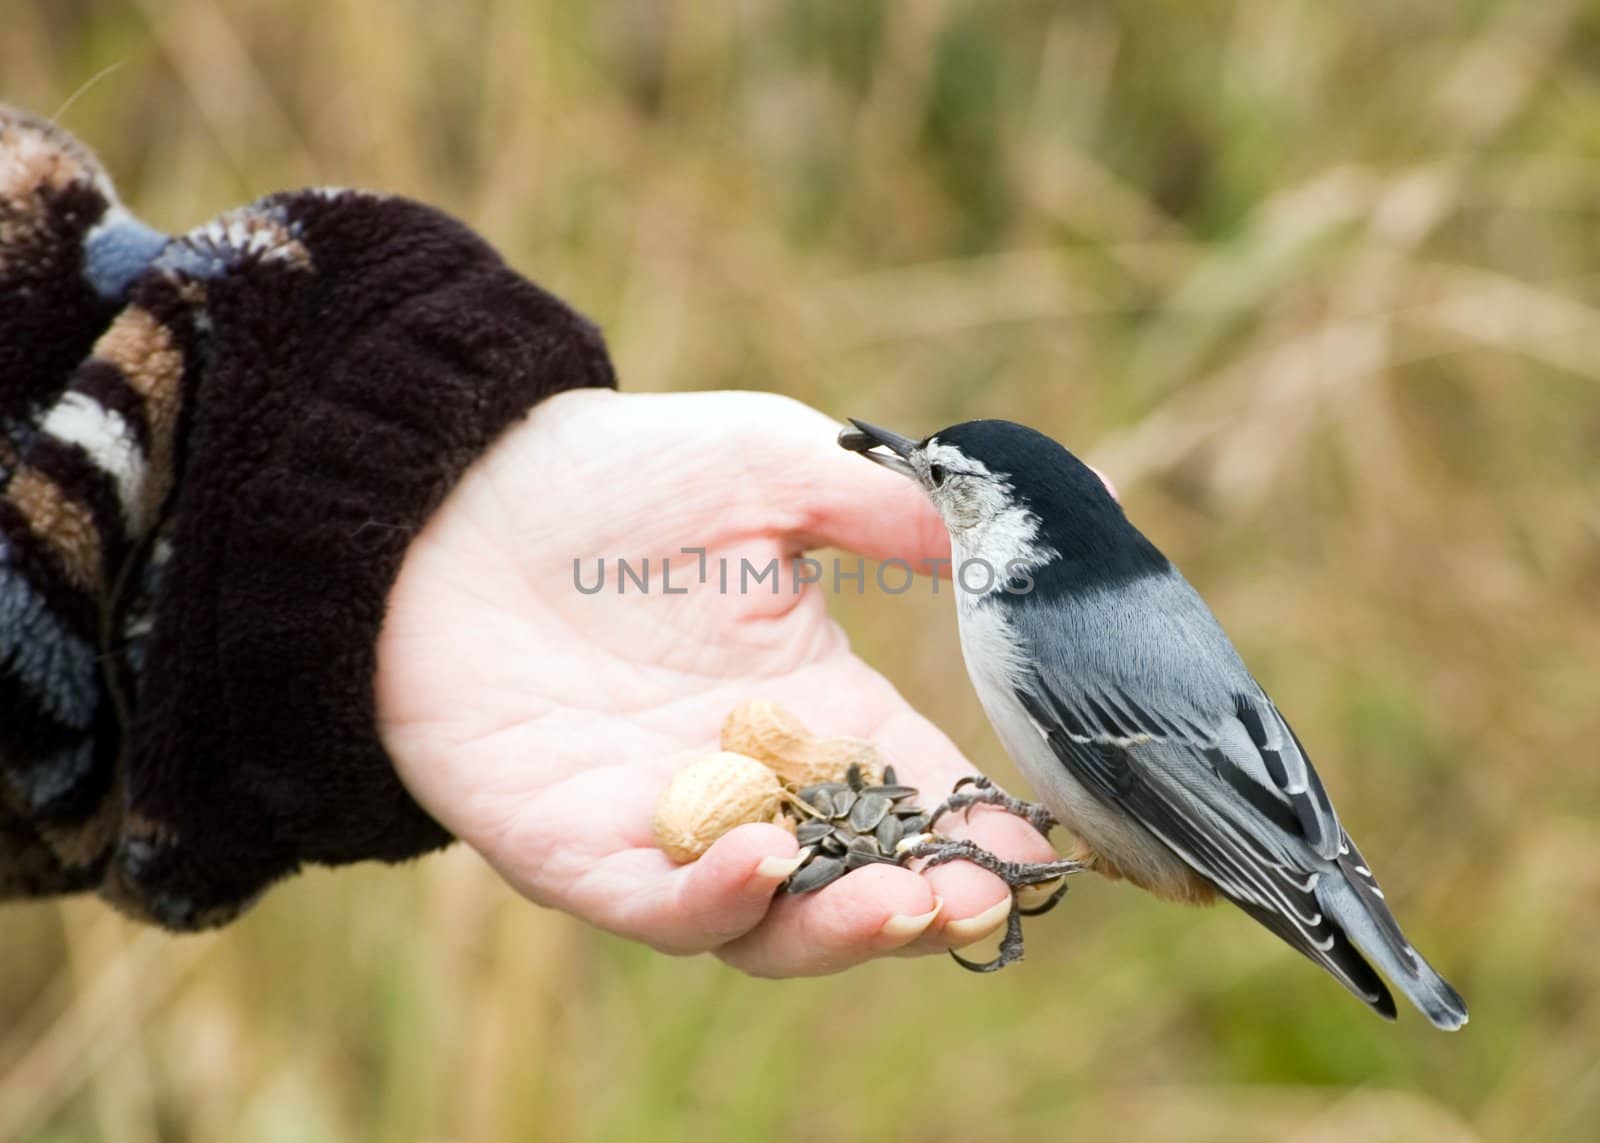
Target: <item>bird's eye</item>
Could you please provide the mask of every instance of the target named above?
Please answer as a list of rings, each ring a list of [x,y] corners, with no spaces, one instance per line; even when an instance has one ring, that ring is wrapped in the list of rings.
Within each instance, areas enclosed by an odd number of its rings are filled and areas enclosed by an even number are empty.
[[[944,467],[938,464],[932,464],[929,469],[929,479],[933,486],[937,487],[942,485],[946,474]]]

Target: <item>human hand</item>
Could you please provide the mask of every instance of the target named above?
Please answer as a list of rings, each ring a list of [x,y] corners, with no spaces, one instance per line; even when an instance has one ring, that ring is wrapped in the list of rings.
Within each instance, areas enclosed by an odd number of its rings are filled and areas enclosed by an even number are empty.
[[[1010,894],[993,875],[961,862],[918,873],[888,864],[865,867],[811,895],[773,894],[795,864],[796,840],[777,825],[745,825],[724,836],[696,863],[678,867],[655,846],[650,826],[655,802],[677,766],[715,749],[725,713],[747,697],[767,697],[793,711],[818,734],[870,737],[931,805],[972,769],[951,742],[850,650],[816,586],[793,592],[789,560],[811,547],[840,546],[873,558],[949,559],[948,539],[937,514],[913,485],[835,447],[836,423],[793,400],[760,393],[628,394],[581,389],[541,403],[470,469],[408,550],[381,636],[376,687],[380,733],[407,788],[436,819],[479,852],[521,894],[667,952],[713,951],[742,970],[770,977],[827,973],[894,951],[933,952],[970,943],[1003,924]],[[1052,858],[1046,841],[1018,819],[979,807],[965,828],[982,846],[1015,860]],[[652,587],[618,594],[616,557],[651,562]],[[760,569],[779,559],[782,583],[736,590],[741,559]],[[576,588],[574,559],[588,587],[606,557],[606,589],[587,595]],[[661,591],[662,562],[670,562],[673,595]],[[720,591],[716,568],[730,568],[730,590]],[[698,583],[702,557],[712,574]]]

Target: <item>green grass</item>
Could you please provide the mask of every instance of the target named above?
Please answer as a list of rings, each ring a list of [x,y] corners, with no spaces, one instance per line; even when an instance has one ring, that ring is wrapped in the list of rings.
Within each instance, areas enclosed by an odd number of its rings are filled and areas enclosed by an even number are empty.
[[[791,1139],[1583,1139],[1600,1116],[1600,769],[1596,765],[1600,573],[1600,9],[1574,2],[937,4],[622,4],[12,0],[0,42],[0,97],[52,114],[100,152],[136,211],[176,230],[257,195],[308,181],[374,187],[435,202],[477,226],[517,266],[602,322],[627,388],[757,387],[917,431],[976,415],[1014,416],[1057,434],[1109,470],[1139,522],[1189,571],[1298,728],[1408,927],[1474,1006],[1467,1032],[1444,1038],[1407,1012],[1390,1027],[1233,911],[1182,912],[1108,883],[1087,883],[1031,934],[1027,963],[996,978],[971,978],[942,961],[887,961],[829,981],[752,982],[709,961],[662,958],[518,901],[466,852],[405,866],[306,874],[218,937],[176,940],[134,930],[92,902],[8,908],[0,944],[0,1135],[38,1140]],[[838,611],[860,648],[997,776],[1011,779],[962,675],[944,598],[842,599]]]

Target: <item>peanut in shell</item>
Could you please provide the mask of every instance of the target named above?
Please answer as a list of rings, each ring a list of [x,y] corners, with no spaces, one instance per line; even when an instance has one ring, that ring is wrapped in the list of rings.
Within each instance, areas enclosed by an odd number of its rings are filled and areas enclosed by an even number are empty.
[[[652,827],[659,847],[678,863],[692,862],[704,854],[716,840],[741,824],[776,821],[780,817],[784,788],[777,775],[763,763],[744,754],[724,750],[691,763],[676,774],[658,801]]]
[[[721,732],[722,750],[740,753],[764,763],[789,785],[797,788],[843,780],[851,764],[858,765],[867,784],[882,782],[885,763],[877,747],[868,740],[844,737],[820,738],[812,734],[797,718],[768,700],[754,699],[741,704],[728,715]]]

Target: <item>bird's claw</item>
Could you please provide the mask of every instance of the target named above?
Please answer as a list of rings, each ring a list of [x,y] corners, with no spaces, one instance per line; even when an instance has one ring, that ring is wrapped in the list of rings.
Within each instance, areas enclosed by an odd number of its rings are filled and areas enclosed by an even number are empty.
[[[971,972],[982,974],[995,972],[1023,958],[1023,942],[1021,918],[1024,914],[1013,897],[1007,919],[1006,930],[1001,942],[997,956],[989,961],[979,962],[968,960],[951,949],[949,955],[958,965]]]
[[[1018,903],[1017,910],[1022,917],[1035,917],[1044,915],[1054,909],[1067,894],[1069,883],[1063,875],[1060,885],[1040,904],[1029,908],[1024,908]]]
[[[961,957],[952,951],[951,955],[962,967],[975,972],[990,973],[1022,959],[1023,943],[1021,920],[1024,916],[1037,916],[1049,911],[1064,897],[1068,888],[1067,876],[1087,869],[1082,862],[1066,859],[1051,862],[1031,863],[1007,861],[966,839],[937,838],[908,848],[903,855],[909,859],[922,858],[931,867],[959,860],[969,861],[999,877],[1013,892],[1006,930],[996,957],[988,962],[973,962]],[[1031,909],[1023,909],[1014,897],[1017,889],[1057,880],[1063,882],[1044,903]]]
[[[1037,803],[1032,803],[1008,794],[997,786],[986,775],[965,776],[956,783],[951,794],[940,805],[930,812],[929,819],[930,827],[944,814],[968,811],[974,805],[993,805],[1026,821],[1043,836],[1047,837],[1058,822],[1047,808]]]

